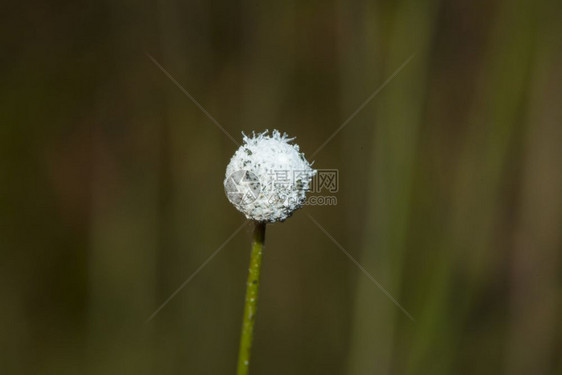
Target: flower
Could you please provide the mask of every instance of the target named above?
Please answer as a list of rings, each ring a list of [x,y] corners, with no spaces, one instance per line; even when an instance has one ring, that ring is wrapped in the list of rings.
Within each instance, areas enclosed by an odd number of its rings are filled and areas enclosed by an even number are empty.
[[[227,166],[224,186],[227,197],[232,204],[249,219],[261,222],[282,222],[292,215],[294,211],[302,207],[306,197],[306,193],[310,188],[312,179],[316,172],[300,151],[298,145],[289,143],[295,138],[288,138],[287,134],[274,130],[270,137],[267,130],[262,133],[254,134],[250,138],[243,133],[243,143],[235,153]]]

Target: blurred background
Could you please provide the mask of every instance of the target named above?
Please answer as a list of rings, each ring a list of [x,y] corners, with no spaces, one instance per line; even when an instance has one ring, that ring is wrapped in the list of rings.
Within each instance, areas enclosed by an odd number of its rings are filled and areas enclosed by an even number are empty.
[[[152,319],[148,319],[245,221],[226,199],[223,189],[224,169],[237,146],[191,101],[151,59],[151,55],[237,142],[245,132],[277,128],[295,137],[309,158],[354,113],[350,121],[313,157],[316,168],[339,170],[337,206],[307,206],[285,223],[268,226],[252,374],[562,374],[562,4],[555,0],[451,1],[264,1],[180,0],[74,2],[32,0],[1,5],[0,170],[0,371],[4,374],[232,374],[235,370],[252,229],[246,224]],[[413,322],[307,217],[308,213],[414,317]]]

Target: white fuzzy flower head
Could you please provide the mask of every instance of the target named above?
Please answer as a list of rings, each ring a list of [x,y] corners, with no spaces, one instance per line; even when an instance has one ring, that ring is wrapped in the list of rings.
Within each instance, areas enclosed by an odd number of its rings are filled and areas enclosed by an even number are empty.
[[[270,137],[268,131],[258,134],[253,134],[251,138],[243,134],[243,143],[233,156],[227,166],[224,186],[227,197],[232,204],[249,219],[261,222],[280,222],[286,220],[296,210],[302,207],[306,198],[306,192],[310,189],[312,179],[316,172],[300,151],[298,145],[289,143],[295,138],[289,138],[275,129]]]

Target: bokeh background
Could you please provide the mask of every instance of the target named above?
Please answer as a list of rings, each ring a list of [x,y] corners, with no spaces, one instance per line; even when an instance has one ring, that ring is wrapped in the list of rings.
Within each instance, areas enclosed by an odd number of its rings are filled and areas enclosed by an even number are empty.
[[[151,320],[145,321],[245,220],[226,200],[222,185],[226,165],[237,146],[149,59],[151,55],[239,142],[243,131],[279,129],[294,137],[309,156],[383,84],[388,83],[314,158],[316,168],[339,169],[338,205],[306,207],[285,223],[268,226],[252,374],[562,374],[562,2],[531,0],[469,1],[282,1],[164,0],[75,2],[32,0],[1,5],[0,167],[0,372],[4,374],[232,374],[235,370],[251,231],[247,225]],[[315,218],[415,319],[413,323],[306,215]],[[414,54],[413,59],[389,81],[398,68]]]

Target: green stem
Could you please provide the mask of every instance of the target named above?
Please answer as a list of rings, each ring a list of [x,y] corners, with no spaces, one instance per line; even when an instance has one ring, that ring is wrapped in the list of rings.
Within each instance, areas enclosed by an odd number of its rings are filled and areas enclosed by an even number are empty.
[[[259,282],[261,263],[265,237],[265,223],[255,222],[248,278],[241,336],[237,371],[237,375],[247,375],[249,370],[250,357],[253,338],[254,326],[257,304],[259,288]]]

